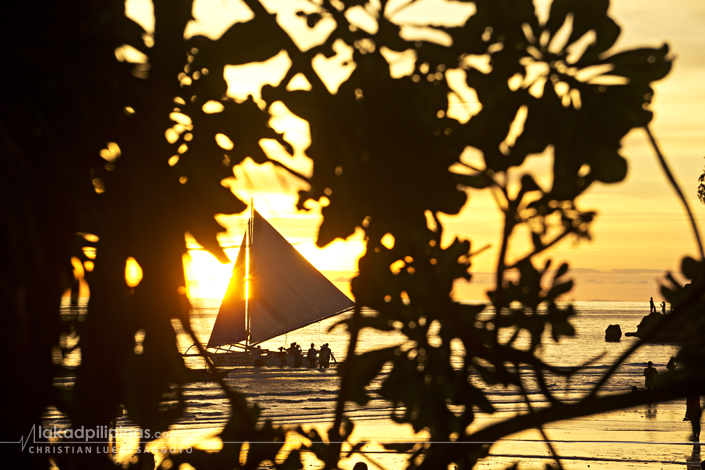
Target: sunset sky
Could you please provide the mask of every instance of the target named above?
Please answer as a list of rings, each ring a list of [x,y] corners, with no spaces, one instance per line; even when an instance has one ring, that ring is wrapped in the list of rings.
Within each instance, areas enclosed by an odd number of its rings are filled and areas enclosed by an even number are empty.
[[[582,209],[597,209],[599,214],[592,231],[593,240],[574,246],[567,241],[549,254],[555,262],[567,261],[578,286],[565,298],[579,300],[616,300],[648,302],[649,297],[661,300],[658,283],[666,271],[679,271],[682,255],[697,256],[697,248],[683,209],[664,176],[643,130],[635,130],[623,140],[623,153],[630,165],[627,181],[614,185],[597,185],[578,201]],[[623,27],[616,51],[640,46],[659,47],[666,42],[675,58],[671,74],[655,85],[654,118],[651,128],[697,219],[701,224],[705,210],[696,197],[697,180],[705,165],[705,88],[705,3],[701,0],[673,0],[669,2],[650,0],[612,0],[610,14]],[[321,251],[314,247],[319,217],[316,208],[308,214],[296,214],[294,207],[296,191],[306,185],[251,164],[236,169],[232,186],[234,191],[246,201],[254,197],[256,208],[318,268],[345,291],[348,279],[356,272],[356,259],[364,248],[361,231],[348,241],[340,241]],[[489,195],[474,192],[460,216],[442,218],[449,239],[455,236],[471,239],[474,247],[499,244],[500,217]],[[185,263],[191,297],[218,297],[223,295],[232,269],[231,265],[222,265],[191,241],[188,246],[192,249]],[[189,32],[193,34],[217,35],[233,21],[248,19],[239,2],[197,0],[194,12],[198,21]],[[496,261],[496,250],[489,250],[473,259],[473,282],[468,285],[457,285],[455,294],[458,299],[484,299]],[[245,226],[246,215],[218,218],[230,231],[220,239],[233,260]],[[128,1],[128,13],[150,30],[149,11],[137,0]],[[277,125],[289,126],[293,140],[307,138],[307,124],[280,117]],[[529,164],[540,176],[548,166],[548,157],[535,157]],[[233,85],[228,94],[238,99],[258,91],[239,89]],[[310,164],[300,149],[296,158],[304,172]],[[429,6],[427,13],[441,11],[437,7]],[[233,80],[237,78],[238,70],[231,70]],[[270,1],[264,5],[282,4]]]

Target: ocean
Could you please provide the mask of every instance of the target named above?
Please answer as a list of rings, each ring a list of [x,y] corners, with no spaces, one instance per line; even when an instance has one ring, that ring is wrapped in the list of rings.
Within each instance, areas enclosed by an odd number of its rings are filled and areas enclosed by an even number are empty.
[[[610,302],[575,302],[578,315],[572,320],[577,333],[574,338],[565,338],[556,344],[547,332],[540,355],[547,363],[561,367],[572,367],[596,360],[565,384],[562,378],[550,384],[554,391],[565,398],[577,397],[589,390],[615,359],[637,339],[623,335],[619,343],[609,343],[604,340],[606,326],[619,323],[623,333],[634,331],[643,316],[648,313],[648,303]],[[263,416],[279,424],[295,424],[329,420],[333,416],[339,379],[333,367],[326,370],[271,366],[262,368],[236,367],[226,378],[228,385],[263,406]],[[322,343],[329,343],[336,360],[343,360],[347,351],[347,333],[341,326],[329,332],[331,327],[345,317],[340,315],[262,343],[262,347],[272,350],[288,346],[295,341],[306,351],[312,342],[319,348]],[[606,393],[629,390],[633,386],[644,387],[643,370],[649,360],[664,373],[667,361],[676,353],[676,346],[664,344],[650,344],[644,346],[628,359],[606,386]],[[193,417],[184,419],[182,426],[215,425],[224,422],[228,411],[219,392],[201,384],[192,389]],[[218,302],[203,299],[195,302],[192,317],[193,327],[202,342],[206,342],[217,313]],[[400,343],[404,338],[400,335],[362,330],[357,351],[362,352]],[[500,411],[518,411],[524,406],[516,390],[492,386],[490,396]],[[390,409],[384,401],[372,401],[363,409],[353,409],[351,417],[361,419],[373,419],[387,416]],[[191,343],[184,334],[179,340],[182,350]],[[372,389],[378,387],[384,375],[371,384]],[[192,361],[194,367],[203,366],[200,358]]]
[[[687,441],[691,425],[682,421],[686,403],[669,402],[550,424],[544,430],[560,453],[566,456],[565,468],[672,468],[700,464],[699,447]],[[559,377],[548,380],[551,390],[565,400],[574,400],[588,392],[619,356],[638,339],[623,334],[635,330],[641,319],[649,311],[648,302],[573,302],[578,314],[572,321],[577,335],[555,343],[547,332],[539,355],[544,361],[561,368],[590,363],[568,381]],[[262,409],[262,419],[268,419],[279,425],[296,426],[317,426],[324,429],[332,423],[339,380],[334,364],[329,370],[278,367],[235,367],[225,378],[227,385],[244,394],[250,404],[257,403]],[[222,391],[213,383],[189,384],[184,391],[189,406],[185,415],[172,429],[183,436],[202,436],[205,431],[212,432],[223,426],[229,414],[229,405]],[[501,441],[492,447],[492,456],[481,462],[478,468],[505,468],[515,461],[523,462],[519,468],[541,468],[551,461],[541,435],[535,431],[526,431]],[[678,352],[673,344],[646,344],[626,360],[604,387],[604,393],[626,392],[633,386],[644,388],[643,371],[649,360],[659,372],[665,372],[667,361]],[[337,316],[262,343],[262,347],[275,350],[296,341],[305,351],[313,342],[318,349],[322,343],[328,343],[336,359],[343,360],[347,349],[347,335],[344,328],[329,329],[345,317]],[[347,415],[360,426],[363,438],[385,442],[399,440],[388,419],[391,409],[388,403],[380,399],[374,399],[364,407],[346,405]],[[484,387],[498,412],[489,415],[478,412],[474,429],[528,410],[516,388]],[[197,299],[192,302],[192,324],[201,341],[207,342],[219,305],[219,300]],[[367,351],[402,342],[400,335],[362,330],[357,351]],[[379,449],[369,451],[372,457],[395,466],[402,466],[404,456],[389,456]],[[619,343],[605,342],[605,329],[612,324],[620,325],[623,335]],[[45,425],[65,421],[57,410],[47,412]],[[545,406],[535,388],[530,385],[528,391],[534,407]],[[182,331],[179,335],[179,348],[184,352],[191,343]],[[424,436],[415,436],[408,429],[398,438],[423,440]],[[204,367],[200,358],[187,358],[191,367]],[[387,372],[383,372],[370,386],[371,392],[378,387]],[[129,417],[124,416],[117,425],[130,427]],[[174,321],[175,330],[180,331],[178,322]]]

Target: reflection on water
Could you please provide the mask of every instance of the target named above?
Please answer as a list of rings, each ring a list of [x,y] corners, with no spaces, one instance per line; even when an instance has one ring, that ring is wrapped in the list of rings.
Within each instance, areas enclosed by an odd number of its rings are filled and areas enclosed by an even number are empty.
[[[694,469],[701,470],[700,443],[693,444],[692,452],[690,456],[686,458],[686,465],[688,470],[696,470]]]
[[[684,402],[677,401],[550,424],[544,430],[563,456],[571,456],[565,468],[613,469],[617,463],[628,462],[641,468],[682,468],[684,462],[694,469],[700,460],[700,448],[687,441],[691,423],[682,422]],[[608,324],[619,324],[624,332],[634,331],[642,316],[648,312],[648,304],[616,302],[575,302],[579,314],[573,322],[578,336],[554,342],[548,330],[539,354],[549,364],[565,368],[590,363],[569,380],[559,376],[547,376],[547,384],[553,394],[566,401],[575,400],[587,393],[608,369],[611,362],[634,343],[637,338],[625,337],[618,343],[606,343],[603,335]],[[244,394],[250,404],[257,403],[263,408],[262,417],[284,425],[313,424],[326,425],[332,420],[339,381],[334,367],[327,370],[274,367],[240,367],[233,369],[226,379],[228,386]],[[221,427],[229,416],[230,407],[222,391],[214,383],[189,384],[184,391],[188,407],[184,416],[172,429],[194,435]],[[603,393],[622,393],[636,386],[640,391],[644,386],[643,370],[649,360],[661,372],[666,372],[666,364],[676,351],[676,346],[664,344],[648,344],[625,361],[606,385]],[[491,448],[494,456],[481,461],[477,468],[484,469],[506,468],[516,461],[526,461],[529,468],[542,468],[550,461],[540,437],[526,441],[527,432],[500,442]],[[344,328],[329,329],[342,319],[338,316],[263,343],[261,347],[275,350],[294,341],[300,344],[329,344],[336,358],[343,360],[347,346],[347,335]],[[478,412],[473,427],[480,428],[519,413],[527,412],[527,407],[515,387],[481,386],[498,411],[492,415]],[[347,409],[360,428],[371,429],[369,439],[375,441],[374,421],[389,416],[390,406],[375,393],[388,373],[384,370],[370,385],[371,401],[364,407],[350,405]],[[217,312],[218,301],[205,300],[193,302],[192,324],[200,340],[207,341]],[[403,343],[402,335],[362,330],[357,350],[361,352]],[[527,379],[527,391],[536,409],[545,406],[536,384]],[[69,425],[56,409],[46,414],[46,424]],[[72,388],[72,377],[63,377],[56,382],[61,388]],[[179,335],[179,346],[184,352],[191,344],[184,335]],[[118,421],[118,426],[133,426],[127,415]],[[191,367],[203,368],[203,362],[194,358]],[[477,378],[471,379],[480,386]]]

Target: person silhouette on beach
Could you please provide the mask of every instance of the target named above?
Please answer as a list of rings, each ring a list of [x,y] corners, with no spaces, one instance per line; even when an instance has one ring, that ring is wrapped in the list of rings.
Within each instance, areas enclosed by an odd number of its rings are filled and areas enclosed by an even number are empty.
[[[653,297],[651,297],[650,300],[650,313],[652,313],[656,312],[656,308],[653,299]]]
[[[279,351],[278,355],[280,359],[280,366],[282,367],[286,365],[286,351],[284,347],[279,347]]]
[[[671,357],[668,362],[666,368],[667,366],[668,371],[671,372],[675,371],[676,368],[675,359],[674,357]]]
[[[330,351],[328,348],[327,343],[321,346],[320,350],[320,354],[318,362],[320,370],[328,367],[329,357]]]
[[[294,358],[295,366],[296,367],[300,367],[302,362],[303,355],[302,354],[302,349],[300,345],[296,344],[295,343],[296,348],[294,352],[295,360]]]
[[[665,315],[666,315],[666,303],[664,300],[661,304],[662,314]]]
[[[328,343],[324,343],[326,344],[322,345],[320,350],[319,367],[320,369],[329,368],[331,357],[337,364],[337,361],[333,355]]]
[[[307,357],[309,364],[309,368],[315,368],[316,366],[316,361],[317,351],[314,344],[315,343],[311,343],[311,346],[307,353]]]
[[[645,388],[648,390],[653,388],[655,380],[658,375],[658,371],[654,368],[652,363],[650,360],[647,364],[647,368],[645,368],[643,373],[645,378]]]
[[[691,422],[692,430],[692,435],[688,440],[695,442],[699,442],[700,427],[700,423],[702,412],[700,401],[700,396],[696,394],[690,394],[686,400],[686,412],[684,420],[688,420]]]

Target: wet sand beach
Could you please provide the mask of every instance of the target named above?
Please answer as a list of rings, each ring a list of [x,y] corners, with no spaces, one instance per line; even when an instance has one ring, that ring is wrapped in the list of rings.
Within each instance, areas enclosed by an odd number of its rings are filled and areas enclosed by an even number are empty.
[[[688,441],[691,431],[690,423],[683,420],[685,405],[679,402],[669,402],[552,423],[545,426],[544,430],[559,456],[564,469],[618,470],[637,469],[699,469],[701,460],[701,444]],[[421,442],[427,439],[426,433],[414,434],[409,426],[396,424],[387,419],[361,419],[356,422],[351,442],[367,441],[364,458],[358,455],[340,462],[342,469],[352,468],[357,461],[366,461],[370,468],[401,469],[406,468],[409,455],[385,450],[381,444],[396,442]],[[504,469],[518,462],[518,469],[543,469],[545,465],[554,462],[549,450],[538,430],[529,430],[508,437],[493,444],[489,456],[478,463],[475,468],[481,470]],[[192,446],[216,451],[227,444],[214,437],[218,429],[179,429],[172,439],[156,441],[147,448],[156,454],[158,463],[164,458],[168,449],[186,449]],[[494,415],[479,414],[472,428],[479,429],[494,422],[510,417],[510,413],[501,412]],[[127,458],[136,445],[135,441],[118,442],[121,459]],[[322,468],[322,464],[311,456],[304,454],[304,469]],[[296,444],[307,441],[293,432],[288,435],[288,441]],[[319,423],[314,426],[324,433],[330,423]]]

